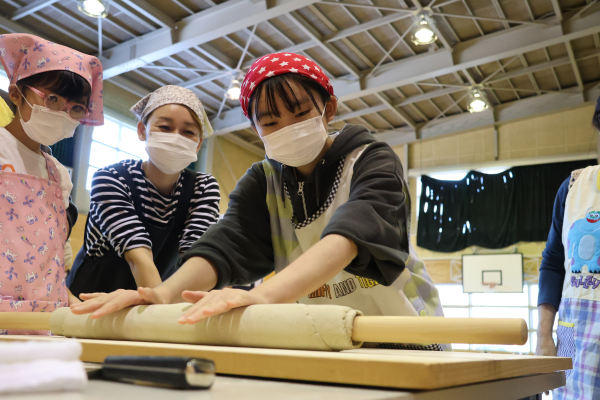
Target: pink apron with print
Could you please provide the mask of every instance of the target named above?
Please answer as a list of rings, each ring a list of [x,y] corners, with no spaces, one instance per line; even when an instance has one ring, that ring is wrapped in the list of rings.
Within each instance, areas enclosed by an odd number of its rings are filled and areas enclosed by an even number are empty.
[[[65,285],[64,256],[64,247],[67,236],[68,224],[60,182],[60,176],[53,161],[44,153],[49,180],[35,176],[5,171],[0,172],[0,312],[51,312],[68,304],[68,293]],[[46,335],[49,331],[5,330],[0,329],[0,334],[29,334]]]

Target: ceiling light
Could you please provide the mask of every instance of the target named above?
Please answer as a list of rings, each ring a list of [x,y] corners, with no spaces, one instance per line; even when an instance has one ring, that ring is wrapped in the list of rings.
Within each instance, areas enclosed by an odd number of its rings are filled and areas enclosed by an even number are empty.
[[[241,92],[240,83],[239,85],[239,80],[235,79],[233,79],[229,89],[228,88],[227,93],[226,95],[228,99],[233,100],[239,100]]]
[[[430,44],[434,42],[438,39],[427,20],[425,15],[420,15],[417,24],[418,29],[412,34],[411,38],[412,42],[416,45],[426,45]]]
[[[478,88],[473,88],[468,98],[468,104],[467,108],[470,113],[479,112],[483,111],[489,108],[489,105],[486,94]]]
[[[110,0],[78,0],[78,9],[84,14],[90,17],[99,18],[105,18],[108,14],[109,4]]]

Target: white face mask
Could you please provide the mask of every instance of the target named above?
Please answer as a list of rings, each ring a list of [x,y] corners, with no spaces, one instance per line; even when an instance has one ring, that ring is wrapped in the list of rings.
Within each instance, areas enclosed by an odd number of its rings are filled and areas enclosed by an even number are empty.
[[[265,146],[266,153],[268,157],[288,166],[297,167],[309,164],[316,159],[323,148],[328,137],[327,131],[322,120],[325,110],[323,110],[323,114],[319,117],[312,118],[283,128],[271,134],[261,138]]]
[[[26,122],[22,119],[22,115],[20,111],[21,116],[20,121],[23,128],[28,137],[38,143],[48,146],[52,145],[66,138],[73,137],[76,128],[79,124],[79,121],[72,119],[65,111],[53,111],[43,106],[37,105],[32,106],[23,95],[24,100],[31,106],[32,110],[30,119]]]
[[[149,136],[146,142],[146,150],[152,163],[162,172],[169,175],[179,173],[191,163],[197,160],[197,150],[198,142],[184,137],[175,133],[166,133],[159,131],[150,131]]]

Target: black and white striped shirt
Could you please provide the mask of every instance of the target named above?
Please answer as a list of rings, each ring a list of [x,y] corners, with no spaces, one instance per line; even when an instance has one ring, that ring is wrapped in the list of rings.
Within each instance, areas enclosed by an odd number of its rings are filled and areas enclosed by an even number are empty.
[[[124,180],[114,168],[105,167],[97,170],[92,179],[90,212],[85,241],[86,255],[93,258],[102,257],[112,246],[121,257],[125,251],[141,247],[153,248],[150,237],[136,213],[130,189]],[[184,252],[205,232],[208,227],[218,221],[220,196],[219,186],[215,178],[208,174],[198,173],[184,228],[179,240],[179,251]],[[136,186],[140,196],[144,215],[156,227],[165,228],[176,212],[182,188],[182,175],[178,181],[171,196],[162,195],[143,173],[141,160],[124,160],[119,163],[126,166]]]

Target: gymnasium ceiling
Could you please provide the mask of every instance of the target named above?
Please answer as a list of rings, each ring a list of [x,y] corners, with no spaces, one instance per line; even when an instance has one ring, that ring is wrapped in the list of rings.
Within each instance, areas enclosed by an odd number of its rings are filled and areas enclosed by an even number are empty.
[[[0,0],[0,32],[30,32],[99,57],[103,63],[110,93],[134,100],[163,85],[176,84],[190,88],[201,98],[217,132],[259,154],[263,154],[262,143],[250,129],[236,101],[227,100],[224,95],[237,70],[245,71],[256,58],[275,51],[297,52],[314,59],[330,76],[340,103],[337,128],[347,122],[365,125],[392,145],[498,123],[575,106],[600,96],[600,0],[225,0],[111,0],[108,17],[102,20],[100,37],[97,20],[79,13],[76,0]],[[409,40],[414,28],[413,16],[424,9],[433,15],[438,40],[429,46],[416,46]],[[466,96],[471,85],[482,85],[491,104],[490,110],[471,114],[467,111]],[[127,107],[111,110],[127,116]]]

